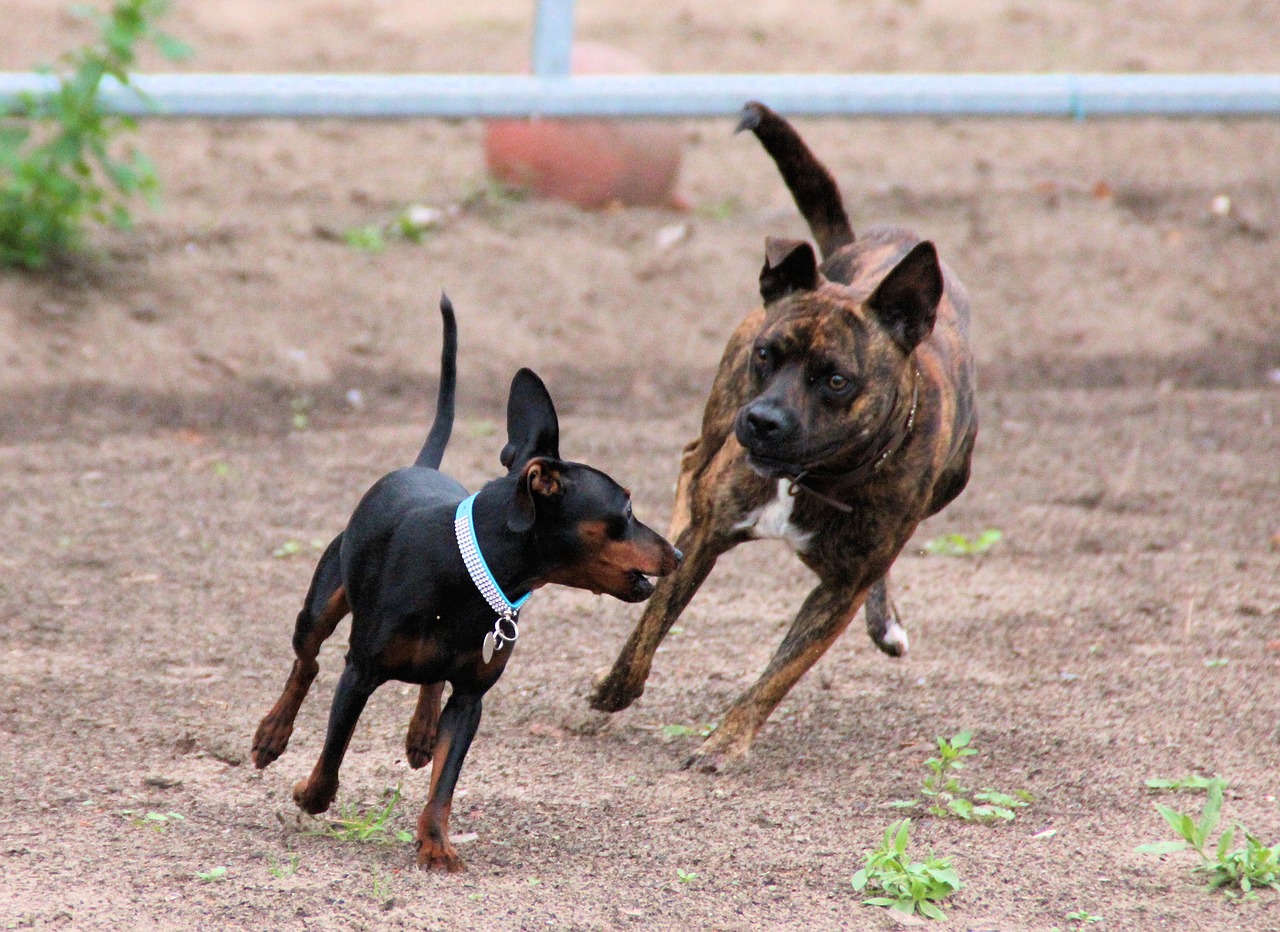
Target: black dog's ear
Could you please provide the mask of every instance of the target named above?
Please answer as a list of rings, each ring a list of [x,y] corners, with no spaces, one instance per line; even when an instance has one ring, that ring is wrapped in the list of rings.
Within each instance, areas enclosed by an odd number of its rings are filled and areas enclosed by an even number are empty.
[[[541,456],[559,459],[558,440],[558,420],[552,400],[542,380],[529,368],[521,368],[512,379],[507,409],[507,425],[508,441],[500,455],[501,464],[511,472],[521,470],[530,459]]]
[[[937,308],[944,292],[944,280],[936,250],[931,242],[926,241],[918,244],[892,269],[867,301],[867,306],[891,335],[905,353],[909,353],[932,332],[936,319]]]
[[[563,489],[563,480],[556,462],[545,457],[536,457],[525,463],[516,491],[514,502],[507,520],[508,529],[514,533],[524,533],[531,529],[535,523],[538,498],[549,499],[560,495]]]
[[[817,258],[812,245],[806,241],[770,237],[766,238],[766,260],[759,277],[760,291],[766,305],[796,291],[811,290],[817,287],[819,279]]]

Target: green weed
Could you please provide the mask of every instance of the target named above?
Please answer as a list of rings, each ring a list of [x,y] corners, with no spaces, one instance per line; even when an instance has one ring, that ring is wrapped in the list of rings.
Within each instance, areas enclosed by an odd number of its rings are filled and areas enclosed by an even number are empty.
[[[373,224],[348,229],[343,234],[343,238],[347,245],[360,250],[371,253],[381,253],[386,247],[386,238],[381,227]]]
[[[941,536],[925,543],[923,548],[928,554],[959,557],[979,555],[989,550],[1002,539],[1003,535],[999,529],[986,529],[976,539],[963,534],[950,534]]]
[[[184,816],[176,812],[155,812],[149,811],[144,813],[137,810],[123,810],[121,814],[131,819],[132,824],[139,827],[145,827],[164,834],[172,825],[186,820]]]
[[[940,817],[955,816],[967,821],[988,822],[1012,821],[1016,816],[1016,810],[1027,806],[1035,797],[1023,790],[1007,793],[989,787],[979,790],[966,789],[959,781],[958,773],[965,768],[963,758],[977,755],[977,750],[971,746],[972,734],[968,731],[962,731],[950,739],[937,738],[938,755],[926,761],[929,774],[925,777],[920,792],[932,802],[927,809],[929,813]],[[920,804],[920,799],[894,801],[891,805],[897,808],[907,808]]]
[[[1182,839],[1141,845],[1136,848],[1139,853],[1166,854],[1189,849],[1195,851],[1202,861],[1194,870],[1208,874],[1208,885],[1211,890],[1223,889],[1228,895],[1254,896],[1254,889],[1262,886],[1280,890],[1280,844],[1268,847],[1238,822],[1221,833],[1215,844],[1211,844],[1210,836],[1219,824],[1226,782],[1215,778],[1208,785],[1206,802],[1198,820],[1166,806],[1157,805],[1156,809]],[[1232,848],[1237,831],[1245,837],[1245,845],[1241,848]]]
[[[876,894],[862,902],[866,905],[882,906],[910,915],[917,912],[930,919],[945,919],[945,913],[938,903],[963,887],[949,858],[937,858],[931,854],[924,862],[911,861],[906,854],[909,841],[910,819],[904,819],[887,827],[881,845],[867,854],[866,865],[853,876],[851,881],[855,891]]]
[[[695,210],[698,216],[715,221],[726,221],[743,211],[744,205],[738,197],[731,195],[716,202],[697,206]]]
[[[1221,782],[1225,789],[1227,783],[1216,776],[1211,778],[1197,775],[1191,775],[1180,779],[1152,778],[1145,781],[1145,785],[1150,789],[1157,790],[1182,791],[1206,791],[1216,782]]]
[[[444,211],[416,203],[405,208],[393,216],[389,222],[369,224],[351,228],[343,232],[342,239],[349,246],[374,254],[382,252],[391,240],[403,240],[420,244],[430,235],[444,226],[446,215]]]
[[[401,787],[397,786],[392,790],[387,791],[387,802],[380,808],[363,811],[355,804],[346,804],[341,807],[338,816],[324,821],[320,829],[307,833],[349,842],[371,842],[382,844],[407,843],[413,840],[412,833],[402,830],[392,830],[389,826],[401,799]]]
[[[9,115],[0,117],[0,266],[35,269],[83,249],[87,223],[110,224],[126,230],[133,225],[128,202],[139,194],[154,204],[158,198],[159,181],[154,166],[142,153],[131,148],[120,151],[119,138],[137,128],[132,118],[112,116],[104,111],[99,95],[102,79],[109,76],[132,88],[129,75],[141,44],[151,44],[170,60],[187,56],[191,49],[155,28],[154,22],[168,10],[169,0],[119,0],[105,13],[81,7],[72,11],[95,21],[100,34],[95,42],[63,56],[55,90],[47,96],[25,95]]]
[[[677,868],[677,879],[682,884],[687,884],[695,882],[699,879],[699,875],[696,873],[691,871],[687,871],[681,868]]]
[[[218,882],[224,880],[227,874],[227,868],[224,866],[218,866],[204,872],[198,872],[195,874],[196,878],[204,882]]]
[[[383,875],[376,867],[373,871],[370,893],[371,898],[377,901],[385,901],[391,898],[392,892],[392,885],[390,877]]]
[[[1065,918],[1069,921],[1075,922],[1081,924],[1091,924],[1105,921],[1102,916],[1092,914],[1082,909],[1066,913]]]
[[[481,182],[469,184],[464,191],[459,208],[463,211],[495,218],[503,214],[516,205],[529,199],[531,193],[524,188],[508,185],[491,177],[486,176]]]
[[[296,853],[291,855],[287,861],[281,861],[268,854],[268,869],[271,874],[278,879],[282,879],[296,874],[300,864],[300,857]]]
[[[715,729],[714,723],[708,723],[698,726],[691,726],[680,724],[669,724],[661,726],[660,732],[664,739],[669,739],[684,737],[708,737]]]

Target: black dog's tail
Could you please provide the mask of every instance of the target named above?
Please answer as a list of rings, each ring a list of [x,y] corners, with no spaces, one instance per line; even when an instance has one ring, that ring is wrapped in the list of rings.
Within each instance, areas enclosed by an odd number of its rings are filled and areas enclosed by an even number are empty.
[[[435,469],[439,467],[452,431],[455,409],[457,340],[457,327],[452,304],[447,295],[442,293],[440,308],[443,324],[443,342],[439,388],[434,422],[414,465]]]
[[[800,212],[807,222],[824,258],[828,258],[838,249],[853,242],[856,238],[842,203],[842,198],[836,182],[828,170],[814,155],[794,129],[783,117],[761,103],[752,101],[745,105],[736,132],[751,129],[776,164]]]

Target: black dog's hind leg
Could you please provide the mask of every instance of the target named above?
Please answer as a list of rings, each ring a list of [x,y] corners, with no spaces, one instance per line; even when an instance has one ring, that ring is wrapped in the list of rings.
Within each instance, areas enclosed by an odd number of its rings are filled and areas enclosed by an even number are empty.
[[[444,686],[443,682],[422,684],[418,700],[406,737],[406,747],[407,761],[413,769],[419,769],[431,760],[435,748],[441,713],[441,702]]]
[[[342,535],[332,541],[318,563],[303,607],[297,617],[293,641],[296,658],[280,698],[260,723],[253,740],[252,758],[257,769],[265,768],[284,752],[292,732],[295,718],[319,669],[316,659],[321,646],[350,610],[342,585],[339,561],[339,552]]]
[[[899,657],[907,653],[909,642],[907,633],[901,622],[899,614],[888,592],[888,573],[870,587],[865,604],[865,617],[868,634],[879,649],[890,656]]]
[[[309,779],[296,783],[293,792],[293,797],[298,806],[308,813],[315,814],[326,811],[336,795],[339,785],[339,770],[357,721],[369,697],[381,682],[368,676],[349,660],[337,687],[331,709],[324,747]]]
[[[477,693],[461,694],[454,692],[440,717],[438,735],[435,746],[429,799],[418,820],[417,864],[424,869],[444,868],[451,873],[466,869],[449,837],[449,822],[453,795],[463,762],[479,725],[482,711],[482,695]]]

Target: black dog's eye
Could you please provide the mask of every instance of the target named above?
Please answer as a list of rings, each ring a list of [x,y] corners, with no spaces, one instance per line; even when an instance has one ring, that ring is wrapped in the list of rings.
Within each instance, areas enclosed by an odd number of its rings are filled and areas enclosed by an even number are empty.
[[[828,388],[833,391],[838,393],[846,390],[850,384],[850,380],[846,376],[836,373],[829,376],[826,383]]]

